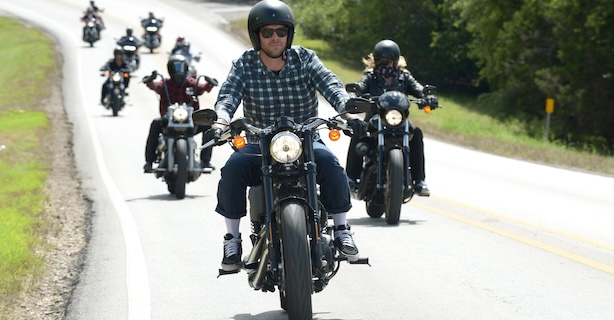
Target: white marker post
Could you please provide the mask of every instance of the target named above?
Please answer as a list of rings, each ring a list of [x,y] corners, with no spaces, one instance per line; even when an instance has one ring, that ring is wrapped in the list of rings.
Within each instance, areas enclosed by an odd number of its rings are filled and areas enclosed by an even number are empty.
[[[546,124],[545,141],[548,141],[549,134],[550,128],[550,123],[551,115],[554,111],[554,102],[555,102],[553,98],[547,98],[546,101],[546,114],[547,112]]]

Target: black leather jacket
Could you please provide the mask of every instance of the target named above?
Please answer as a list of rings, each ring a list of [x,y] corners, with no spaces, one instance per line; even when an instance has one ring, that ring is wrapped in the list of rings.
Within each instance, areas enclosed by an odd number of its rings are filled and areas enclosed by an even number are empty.
[[[362,94],[368,93],[372,96],[379,96],[388,91],[397,91],[419,98],[423,98],[423,87],[411,74],[408,70],[402,69],[389,87],[385,80],[379,75],[374,72],[373,69],[368,69],[363,73],[363,77],[357,82],[358,87],[358,91]]]

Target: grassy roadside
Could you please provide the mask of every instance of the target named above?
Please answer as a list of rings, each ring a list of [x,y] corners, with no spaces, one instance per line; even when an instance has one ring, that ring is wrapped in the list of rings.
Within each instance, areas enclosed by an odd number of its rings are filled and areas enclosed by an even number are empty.
[[[50,132],[50,123],[40,104],[43,99],[49,95],[47,82],[50,75],[58,73],[59,65],[52,40],[39,31],[11,18],[0,17],[0,68],[0,182],[0,260],[0,319],[22,291],[27,290],[34,279],[43,272],[43,260],[37,252],[46,249],[42,239],[46,229],[46,224],[40,215],[44,208],[45,198],[42,193],[48,174],[48,153],[42,142]]]
[[[411,113],[412,122],[423,130],[428,137],[486,152],[503,156],[572,169],[614,176],[614,157],[607,157],[587,152],[581,152],[569,149],[555,143],[546,143],[540,138],[533,138],[525,129],[524,124],[516,121],[501,121],[482,113],[475,111],[476,98],[452,96],[445,93],[439,93],[438,97],[443,108],[436,110],[429,114],[420,111],[414,106]],[[315,50],[322,61],[329,69],[339,76],[343,83],[350,83],[359,80],[362,75],[361,64],[349,64],[342,62],[343,53],[334,52],[326,43],[320,40],[309,39],[301,35],[299,30],[295,37],[294,43]],[[230,30],[249,43],[246,32],[246,20],[237,20],[232,23]],[[470,104],[474,108],[467,108]]]

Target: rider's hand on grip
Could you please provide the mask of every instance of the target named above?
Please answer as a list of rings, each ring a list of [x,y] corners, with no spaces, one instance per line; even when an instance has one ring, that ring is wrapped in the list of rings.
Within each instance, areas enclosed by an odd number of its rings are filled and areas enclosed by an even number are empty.
[[[358,118],[351,118],[347,120],[348,125],[352,128],[353,133],[349,135],[349,133],[344,131],[345,135],[351,136],[362,137],[366,135],[366,123],[360,119]]]
[[[207,76],[205,76],[205,80],[212,86],[214,86],[212,87],[218,86],[218,80],[214,78],[211,78]]]
[[[423,100],[425,100],[426,106],[430,106],[432,110],[439,107],[438,103],[438,99],[433,95],[429,95]]]
[[[147,76],[143,77],[142,82],[147,84],[151,82],[156,78],[158,74],[157,71],[153,70],[150,76]]]
[[[217,145],[220,143],[218,143],[222,133],[222,129],[214,127],[205,132],[203,137],[205,142],[205,143],[210,141],[213,140]]]

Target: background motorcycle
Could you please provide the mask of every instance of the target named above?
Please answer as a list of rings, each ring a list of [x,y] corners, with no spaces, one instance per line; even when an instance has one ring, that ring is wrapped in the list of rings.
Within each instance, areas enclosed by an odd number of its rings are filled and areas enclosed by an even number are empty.
[[[130,37],[129,40],[123,42],[117,41],[117,45],[121,46],[123,50],[124,54],[124,60],[131,70],[132,72],[138,69],[140,65],[138,49],[141,45],[138,40],[134,37]]]
[[[90,43],[90,47],[93,47],[93,45],[96,41],[100,40],[100,27],[99,23],[95,17],[87,17],[89,18],[85,21],[85,25],[83,28],[83,34],[82,38],[84,42]]]
[[[160,47],[161,43],[161,39],[160,30],[162,27],[163,19],[148,19],[143,25],[145,32],[143,39],[144,46],[150,50],[150,53],[153,53],[156,48]]]
[[[196,155],[198,147],[194,138],[197,128],[192,119],[192,113],[195,111],[191,104],[181,103],[174,103],[168,107],[167,112],[164,118],[167,124],[163,128],[163,132],[159,136],[159,143],[157,149],[157,158],[156,162],[160,165],[153,170],[157,178],[162,177],[167,184],[168,191],[178,199],[183,199],[185,196],[186,184],[197,180],[201,174],[207,170],[200,167],[200,161]],[[186,94],[192,97],[192,101],[196,101],[197,97],[195,88],[191,87],[186,87]],[[170,101],[168,91],[165,86],[166,98]]]
[[[106,96],[103,100],[103,106],[108,109],[112,109],[113,116],[117,116],[119,111],[125,106],[125,80],[131,75],[127,72],[130,70],[126,70],[122,71],[108,71],[100,75],[102,76],[106,76],[108,80],[105,84],[107,87],[107,92]]]
[[[243,267],[247,272],[250,286],[257,290],[274,292],[278,288],[282,308],[288,312],[289,319],[312,319],[312,293],[322,291],[339,270],[340,262],[348,259],[338,254],[333,244],[333,227],[328,225],[329,216],[319,201],[316,180],[315,156],[313,150],[313,141],[319,127],[326,126],[330,129],[329,137],[334,141],[340,137],[340,133],[337,129],[352,131],[347,125],[336,117],[329,119],[311,118],[303,123],[294,123],[291,117],[279,117],[275,125],[265,128],[257,128],[248,124],[241,118],[230,123],[228,128],[217,141],[211,140],[202,146],[220,145],[232,139],[232,146],[237,152],[246,142],[240,133],[245,132],[257,135],[260,139],[261,155],[263,173],[261,186],[250,188],[249,196],[252,225],[252,250],[243,260]],[[197,124],[210,125],[217,117],[213,110],[198,110],[193,116]],[[363,258],[351,263],[368,264],[368,258]],[[231,272],[220,270],[220,275],[240,272],[236,271]]]
[[[409,107],[412,102],[417,103],[420,108],[428,112],[440,106],[434,105],[428,106],[426,99],[411,100],[405,94],[394,91],[389,91],[378,97],[362,96],[372,105],[366,116],[371,118],[366,119],[368,136],[362,137],[356,145],[355,152],[363,157],[364,162],[362,175],[356,188],[351,191],[354,198],[365,201],[367,214],[371,217],[378,218],[385,214],[386,222],[391,225],[399,224],[401,205],[411,200],[414,193],[410,167],[410,141],[412,137],[413,126],[409,118]],[[356,84],[347,84],[346,89],[353,96],[357,93]],[[435,86],[426,85],[424,91],[425,95],[435,94]]]
[[[175,55],[180,55],[185,57],[188,62],[189,66],[189,70],[188,75],[189,77],[196,78],[198,77],[198,73],[195,64],[195,62],[199,62],[201,58],[201,53],[194,55],[188,50],[183,48],[181,48],[176,51],[172,54]]]

